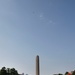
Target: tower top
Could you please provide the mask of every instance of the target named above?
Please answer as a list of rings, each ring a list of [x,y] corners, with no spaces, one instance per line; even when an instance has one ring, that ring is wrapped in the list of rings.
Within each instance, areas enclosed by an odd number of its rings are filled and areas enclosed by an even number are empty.
[[[39,59],[39,55],[37,55],[36,58],[36,60]]]
[[[38,57],[39,57],[39,55],[35,56]]]

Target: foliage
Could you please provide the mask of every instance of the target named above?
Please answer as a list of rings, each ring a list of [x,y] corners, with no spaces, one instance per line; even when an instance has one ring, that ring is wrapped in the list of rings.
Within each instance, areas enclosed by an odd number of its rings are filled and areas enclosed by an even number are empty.
[[[19,75],[17,70],[15,68],[11,68],[10,70],[10,68],[2,67],[2,69],[0,69],[0,75]]]
[[[68,75],[68,72],[66,72],[65,75]]]
[[[59,73],[58,75],[64,75],[60,73]]]
[[[72,75],[75,75],[75,71],[73,71]]]

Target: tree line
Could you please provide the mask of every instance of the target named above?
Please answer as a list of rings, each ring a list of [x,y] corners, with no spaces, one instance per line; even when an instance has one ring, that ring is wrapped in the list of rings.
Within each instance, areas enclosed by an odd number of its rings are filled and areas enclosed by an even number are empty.
[[[0,75],[19,75],[17,70],[14,68],[10,68],[2,67],[0,70]]]
[[[58,73],[60,74],[57,75],[75,75],[75,70],[71,72],[65,72],[65,74]]]

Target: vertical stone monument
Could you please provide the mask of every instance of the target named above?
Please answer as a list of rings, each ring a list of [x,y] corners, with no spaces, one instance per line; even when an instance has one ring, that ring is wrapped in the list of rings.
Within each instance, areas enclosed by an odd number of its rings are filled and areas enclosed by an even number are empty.
[[[36,59],[36,75],[40,75],[39,68],[39,56],[37,54]]]

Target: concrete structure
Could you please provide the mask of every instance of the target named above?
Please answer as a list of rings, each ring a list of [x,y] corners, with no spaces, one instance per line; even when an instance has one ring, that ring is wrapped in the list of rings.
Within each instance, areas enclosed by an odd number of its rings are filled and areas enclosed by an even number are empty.
[[[39,68],[39,56],[37,54],[36,59],[36,75],[40,75]]]

